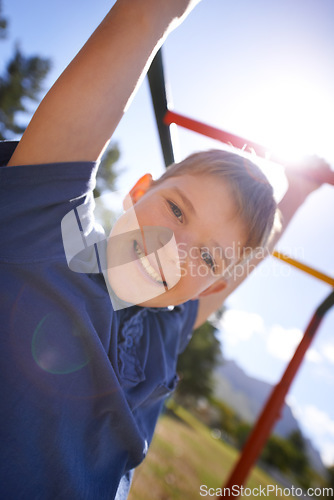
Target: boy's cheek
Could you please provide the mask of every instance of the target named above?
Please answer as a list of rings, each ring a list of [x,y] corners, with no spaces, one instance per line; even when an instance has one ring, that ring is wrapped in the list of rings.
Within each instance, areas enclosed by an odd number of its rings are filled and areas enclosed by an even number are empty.
[[[186,247],[187,249],[187,244],[182,242],[177,244],[178,255],[181,265],[184,265],[188,254]]]
[[[183,278],[187,278],[187,281],[191,282],[193,287],[194,285],[203,281],[203,278],[198,271],[198,266],[199,268],[198,262],[197,262],[193,260],[189,260],[186,262],[181,262],[180,265],[180,269],[181,277]]]
[[[187,276],[187,270],[183,264],[185,263],[180,262],[180,277],[183,278],[186,276]]]

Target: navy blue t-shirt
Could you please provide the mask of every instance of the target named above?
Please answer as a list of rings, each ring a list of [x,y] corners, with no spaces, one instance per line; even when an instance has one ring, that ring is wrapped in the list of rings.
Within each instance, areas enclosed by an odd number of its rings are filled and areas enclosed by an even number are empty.
[[[114,499],[121,477],[123,494],[119,489],[118,498],[125,498],[130,471],[145,457],[164,398],[175,388],[177,357],[189,340],[197,312],[197,301],[190,301],[171,310],[144,308],[133,306],[114,312],[103,275],[73,272],[68,268],[61,235],[61,222],[65,215],[83,203],[91,204],[97,166],[94,162],[82,162],[6,167],[17,143],[0,143],[0,193],[1,215],[0,265],[0,350],[1,392],[0,425],[1,440],[0,497],[7,500]]]

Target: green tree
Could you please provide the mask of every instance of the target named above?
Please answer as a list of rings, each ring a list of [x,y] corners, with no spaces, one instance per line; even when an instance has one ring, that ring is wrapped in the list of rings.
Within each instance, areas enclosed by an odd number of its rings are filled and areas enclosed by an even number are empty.
[[[304,452],[306,451],[306,447],[304,439],[302,433],[297,428],[296,430],[291,432],[287,438],[288,440],[295,449]]]
[[[29,57],[24,56],[17,45],[13,56],[8,63],[4,75],[0,77],[0,139],[9,139],[18,134],[22,134],[26,128],[26,124],[21,125],[18,121],[18,113],[30,114],[30,107],[32,101],[37,101],[42,89],[42,84],[50,68],[50,61],[37,56]]]
[[[21,135],[25,129],[26,125],[19,120],[20,116],[31,115],[30,107],[32,103],[38,101],[44,80],[51,66],[50,60],[36,56],[25,57],[17,45],[14,54],[8,62],[5,69],[4,74],[0,76],[0,139],[10,139],[17,135]],[[7,21],[2,14],[2,6],[0,2],[0,38],[4,39],[7,35]]]
[[[234,409],[225,402],[213,396],[209,400],[210,405],[218,411],[220,415],[220,421],[217,426],[232,439],[236,441],[237,434],[239,426],[244,423],[240,417],[237,414]]]
[[[115,205],[113,202],[113,208],[110,207],[108,201],[110,202],[111,193],[115,191],[116,178],[120,174],[120,170],[115,168],[120,156],[120,151],[117,144],[111,144],[106,150],[103,155],[100,163],[96,181],[96,186],[94,190],[94,197],[96,203],[94,213],[98,222],[103,228],[106,234],[109,234],[112,227],[113,223],[121,211],[121,206],[115,209]],[[122,201],[118,200],[120,206]]]
[[[217,329],[208,321],[195,330],[192,338],[186,350],[179,357],[177,369],[180,377],[180,382],[177,388],[176,395],[177,399],[181,401],[186,396],[190,396],[196,399],[200,397],[204,397],[209,398],[213,390],[213,381],[212,374],[214,369],[217,365],[221,355],[220,344],[215,334]]]
[[[262,453],[261,458],[264,462],[271,466],[278,468],[281,472],[287,472],[291,470],[291,462],[290,458],[294,451],[292,446],[283,438],[274,434],[268,440],[266,444]]]
[[[261,459],[266,463],[277,468],[283,472],[288,472],[294,474],[302,484],[306,486],[308,483],[307,479],[310,472],[308,459],[306,453],[306,448],[304,439],[299,430],[294,431],[285,439],[276,435],[272,435],[267,442],[262,454]]]
[[[245,444],[252,429],[252,425],[247,422],[243,421],[236,426],[234,433],[238,448],[241,449],[243,448]]]
[[[7,35],[7,20],[3,17],[2,12],[2,1],[0,0],[0,39],[2,39],[6,37]]]
[[[95,190],[94,191],[94,197],[96,198],[100,196],[107,191],[115,189],[115,183],[117,176],[120,172],[115,170],[113,167],[118,160],[120,156],[120,152],[117,144],[112,144],[107,148],[102,157],[101,160],[98,173]]]
[[[327,468],[327,481],[328,487],[332,487],[334,491],[334,465]]]
[[[299,430],[295,430],[289,435],[287,439],[288,442],[292,447],[295,453],[291,453],[290,458],[290,463],[291,469],[296,475],[300,476],[304,475],[307,471],[309,466],[309,462],[307,456],[305,441],[302,434]]]

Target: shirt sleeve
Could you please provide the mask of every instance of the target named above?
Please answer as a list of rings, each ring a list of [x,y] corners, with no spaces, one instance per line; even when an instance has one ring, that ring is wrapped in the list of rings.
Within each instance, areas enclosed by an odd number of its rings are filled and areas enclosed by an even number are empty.
[[[183,352],[187,346],[192,336],[193,331],[195,322],[197,317],[199,301],[197,300],[189,300],[189,301],[176,308],[179,308],[178,314],[179,312],[181,323],[180,327],[181,331],[178,354]]]
[[[94,202],[92,192],[95,186],[95,180],[98,164],[94,162],[78,162],[15,166],[6,166],[16,146],[15,142],[5,142],[0,144],[0,208],[1,212],[0,227],[2,237],[0,247],[0,259],[5,261],[16,262],[42,261],[46,259],[64,257],[64,251],[61,230],[61,222],[64,216],[79,205],[85,203],[89,210],[93,211]]]

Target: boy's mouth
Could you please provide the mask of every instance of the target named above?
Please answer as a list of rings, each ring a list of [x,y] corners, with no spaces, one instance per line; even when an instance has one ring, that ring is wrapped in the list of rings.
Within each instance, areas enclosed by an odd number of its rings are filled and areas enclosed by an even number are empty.
[[[153,267],[150,263],[149,260],[146,255],[142,250],[136,240],[134,240],[134,249],[137,255],[145,273],[152,279],[156,282],[163,285],[165,286],[163,287],[167,287],[167,282],[161,279],[161,277]]]

